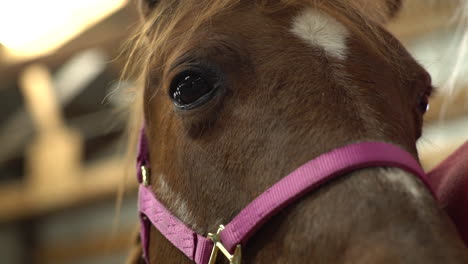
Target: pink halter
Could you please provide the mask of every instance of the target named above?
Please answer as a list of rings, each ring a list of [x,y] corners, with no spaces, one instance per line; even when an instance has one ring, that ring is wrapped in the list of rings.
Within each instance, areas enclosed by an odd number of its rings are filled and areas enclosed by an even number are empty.
[[[233,263],[241,263],[240,249],[259,228],[275,214],[304,195],[312,191],[322,184],[340,175],[348,173],[358,169],[381,166],[396,167],[407,171],[419,177],[434,195],[426,175],[418,162],[409,153],[394,145],[381,142],[361,142],[338,148],[322,155],[306,163],[268,189],[249,204],[235,217],[225,227],[221,227],[216,234],[209,234],[208,238],[193,231],[168,211],[157,199],[151,190],[144,183],[145,166],[149,166],[148,146],[143,130],[140,139],[138,157],[138,179],[140,183],[139,192],[139,209],[141,221],[141,236],[145,261],[149,263],[148,256],[149,234],[150,224],[157,228],[167,239],[191,260],[198,264],[216,263],[216,253],[220,251]]]

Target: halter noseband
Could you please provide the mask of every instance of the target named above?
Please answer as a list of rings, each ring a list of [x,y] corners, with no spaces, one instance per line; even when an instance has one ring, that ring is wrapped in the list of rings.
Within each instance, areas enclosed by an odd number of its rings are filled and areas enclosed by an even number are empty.
[[[303,165],[279,181],[255,199],[242,210],[225,226],[221,226],[215,234],[210,234],[206,237],[193,231],[171,213],[155,196],[149,187],[149,158],[147,141],[142,128],[139,145],[137,164],[139,186],[139,210],[141,222],[141,237],[145,261],[149,263],[148,253],[149,239],[149,232],[151,224],[176,247],[197,264],[215,264],[219,250],[232,264],[241,264],[241,245],[245,245],[248,240],[262,225],[278,212],[304,195],[312,191],[324,183],[340,175],[348,173],[358,169],[381,166],[396,167],[407,171],[419,177],[434,195],[426,175],[418,162],[409,153],[394,145],[382,142],[366,142],[356,143],[335,149],[312,160]]]

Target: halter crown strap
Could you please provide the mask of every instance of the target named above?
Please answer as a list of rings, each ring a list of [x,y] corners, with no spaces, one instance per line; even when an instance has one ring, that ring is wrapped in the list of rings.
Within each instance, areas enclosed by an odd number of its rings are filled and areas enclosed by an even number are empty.
[[[432,192],[431,188],[424,172],[417,161],[407,152],[394,145],[381,142],[363,142],[342,147],[321,155],[315,159],[308,162],[275,184],[245,207],[219,234],[222,244],[229,252],[233,252],[237,245],[244,245],[251,236],[268,220],[279,211],[323,183],[332,179],[339,175],[363,168],[381,166],[397,167],[405,170],[419,177]],[[144,254],[147,258],[149,222],[153,224],[167,239],[190,259],[198,264],[207,264],[213,247],[213,242],[205,237],[193,231],[168,211],[157,199],[148,187],[140,186],[139,193],[139,205],[142,218],[142,239]],[[146,144],[143,135],[140,147]]]

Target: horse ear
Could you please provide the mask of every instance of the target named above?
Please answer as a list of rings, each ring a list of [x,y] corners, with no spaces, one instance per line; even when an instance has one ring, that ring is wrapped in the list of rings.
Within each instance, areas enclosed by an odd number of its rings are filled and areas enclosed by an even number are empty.
[[[138,9],[141,16],[144,17],[148,16],[151,12],[158,4],[161,1],[159,0],[138,0]]]
[[[365,14],[375,21],[380,23],[385,24],[395,17],[401,9],[403,0],[355,0],[358,7]]]

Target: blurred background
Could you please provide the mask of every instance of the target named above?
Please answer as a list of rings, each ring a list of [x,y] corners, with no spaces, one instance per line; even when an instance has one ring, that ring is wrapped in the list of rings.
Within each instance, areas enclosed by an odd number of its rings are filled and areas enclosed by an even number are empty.
[[[133,84],[128,81],[118,84],[125,58],[119,56],[124,42],[128,38],[138,19],[135,5],[126,0],[91,0],[69,1],[53,0],[31,1],[0,0],[0,263],[124,263],[129,243],[136,230],[137,218],[136,184],[131,176],[125,185],[126,194],[120,215],[116,214],[116,192],[124,182],[124,170],[125,142],[122,138],[126,128],[126,115],[120,109],[131,101],[131,94],[122,92]],[[119,225],[113,235],[112,230],[119,220]]]
[[[126,117],[125,112],[119,111],[131,102],[133,96],[125,91],[133,85],[132,80],[118,81],[126,58],[118,56],[138,18],[134,3],[123,0],[96,0],[62,1],[58,0],[26,1],[0,0],[0,263],[31,263],[123,263],[137,222],[136,195],[136,182],[131,174],[125,182],[124,173],[125,142],[124,136]],[[429,170],[468,138],[468,6],[464,1],[446,0],[406,0],[404,10],[389,28],[431,73],[439,92],[432,98],[430,110],[427,114],[424,134],[418,145],[425,168]],[[120,210],[116,210],[118,188],[126,190]]]

